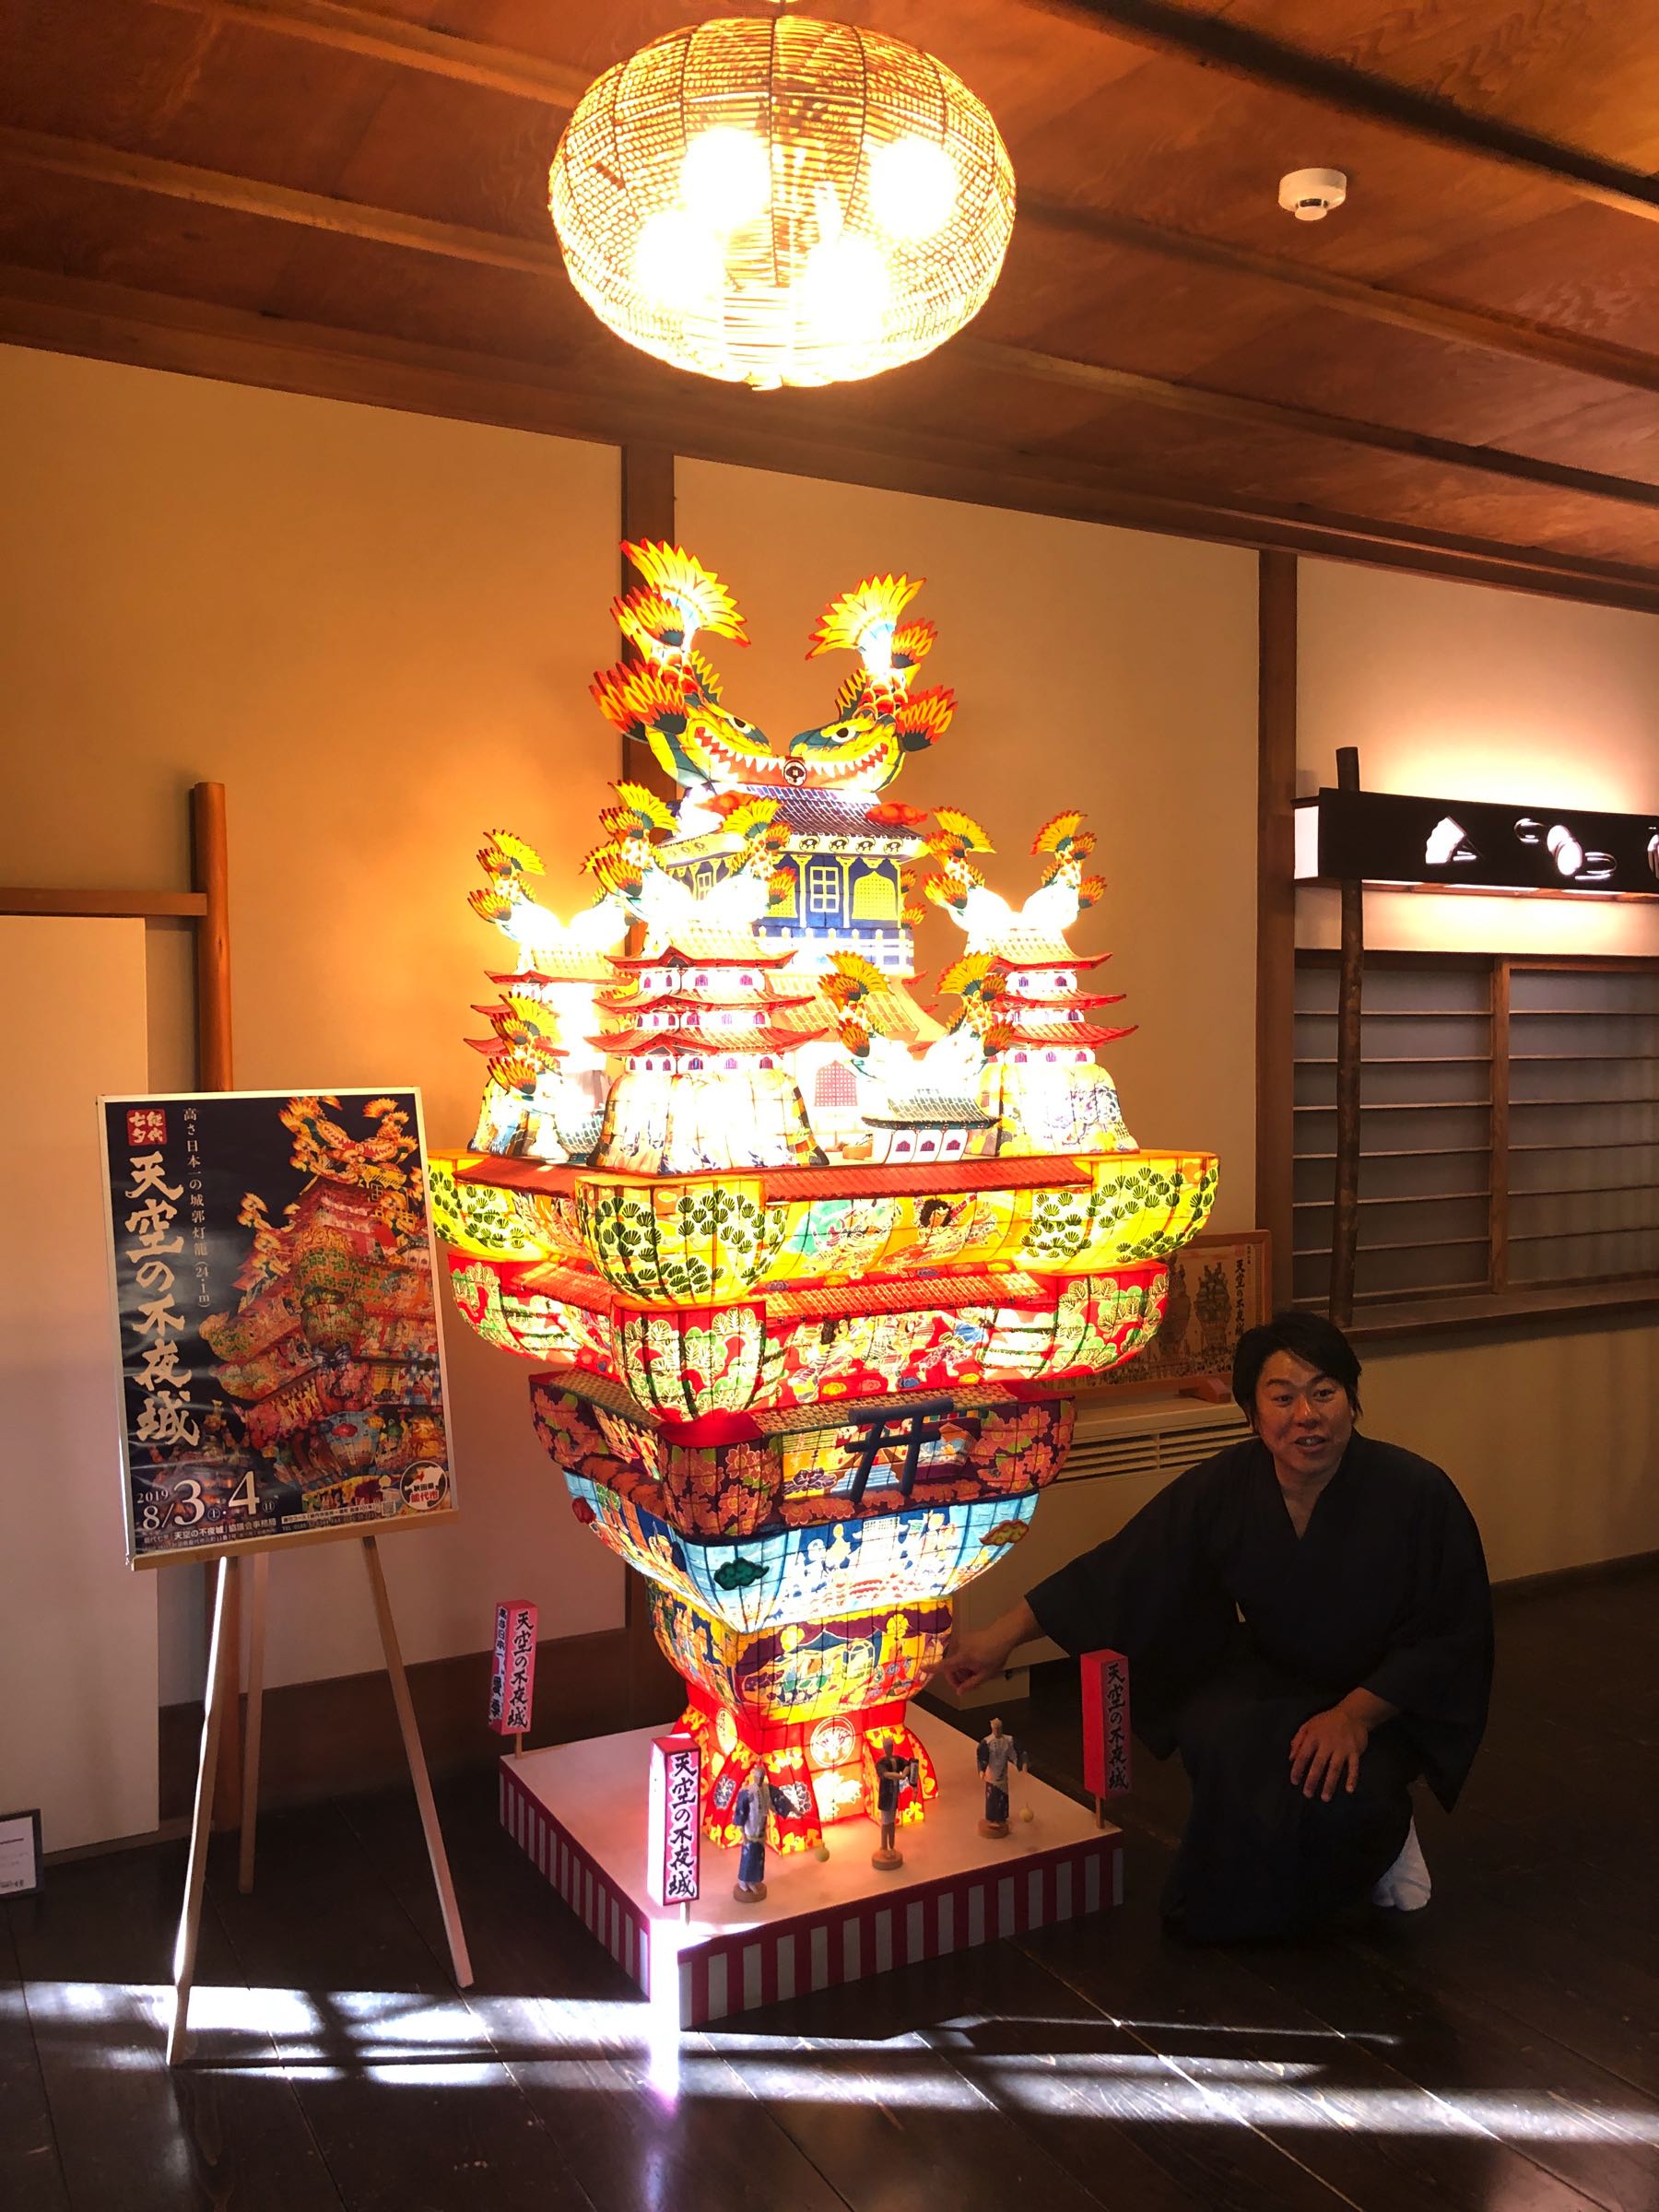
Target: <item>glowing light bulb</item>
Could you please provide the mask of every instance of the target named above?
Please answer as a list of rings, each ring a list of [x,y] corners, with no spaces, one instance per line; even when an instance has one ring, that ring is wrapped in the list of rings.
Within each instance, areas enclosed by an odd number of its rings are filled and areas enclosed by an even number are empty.
[[[823,240],[807,253],[798,290],[803,312],[815,335],[838,335],[849,338],[873,335],[879,327],[888,299],[888,282],[887,265],[878,248],[872,241],[844,232],[841,237]]]
[[[690,308],[704,305],[721,285],[724,269],[717,241],[708,227],[682,209],[671,207],[650,216],[641,227],[635,250],[634,276],[641,289],[660,308]]]
[[[770,151],[766,143],[747,131],[730,127],[716,127],[699,134],[688,142],[678,176],[684,209],[709,228],[722,232],[737,229],[761,214],[770,203],[771,185]]]
[[[955,209],[959,182],[954,164],[941,145],[921,138],[908,137],[872,147],[868,153],[867,194],[872,215],[881,229],[895,238],[916,241],[931,237],[945,227]]]

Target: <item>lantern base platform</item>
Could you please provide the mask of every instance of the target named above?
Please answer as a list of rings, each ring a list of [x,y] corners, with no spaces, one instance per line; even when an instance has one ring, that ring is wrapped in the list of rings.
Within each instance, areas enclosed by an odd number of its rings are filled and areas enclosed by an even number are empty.
[[[974,1771],[972,1739],[914,1706],[907,1718],[945,1779],[924,1820],[900,1830],[902,1866],[884,1873],[870,1865],[876,1826],[864,1818],[837,1823],[825,1832],[831,1856],[769,1853],[765,1904],[733,1898],[735,1853],[702,1844],[702,1896],[688,1910],[653,1905],[646,1888],[646,1783],[651,1742],[663,1731],[652,1727],[501,1758],[501,1822],[547,1880],[644,1993],[687,2030],[819,1989],[1107,1909],[1122,1900],[1122,1834],[1069,1798],[1026,1775],[1013,1777],[1016,1817],[1007,1839],[982,1838],[983,1789]]]

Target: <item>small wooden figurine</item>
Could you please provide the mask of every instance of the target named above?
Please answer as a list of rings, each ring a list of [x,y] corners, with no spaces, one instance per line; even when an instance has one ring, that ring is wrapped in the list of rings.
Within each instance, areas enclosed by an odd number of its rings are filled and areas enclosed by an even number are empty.
[[[877,1789],[876,1813],[879,1829],[879,1845],[872,1856],[872,1865],[886,1872],[902,1866],[902,1857],[894,1845],[900,1795],[904,1788],[917,1783],[917,1764],[890,1747],[873,1762]]]
[[[741,1835],[738,1877],[733,1892],[736,1901],[750,1902],[763,1900],[768,1893],[764,1878],[767,1834],[771,1809],[771,1789],[763,1764],[757,1760],[734,1804],[732,1818]]]
[[[977,1766],[985,1784],[985,1814],[979,1826],[982,1837],[1006,1837],[1009,1832],[1009,1802],[1007,1777],[1010,1767],[1025,1772],[1028,1761],[1022,1746],[1004,1730],[1000,1717],[991,1719],[988,1735],[977,1746]]]

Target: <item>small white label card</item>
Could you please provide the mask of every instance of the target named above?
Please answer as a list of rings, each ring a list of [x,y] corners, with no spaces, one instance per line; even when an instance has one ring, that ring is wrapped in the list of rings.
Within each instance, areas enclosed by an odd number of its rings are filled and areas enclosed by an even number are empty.
[[[39,1890],[41,1884],[41,1815],[39,1809],[13,1814],[0,1814],[0,1897]]]

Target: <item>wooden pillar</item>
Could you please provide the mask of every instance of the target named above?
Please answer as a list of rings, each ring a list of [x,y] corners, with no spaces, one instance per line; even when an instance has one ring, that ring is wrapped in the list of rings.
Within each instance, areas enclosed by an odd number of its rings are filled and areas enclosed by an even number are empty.
[[[193,888],[206,899],[206,910],[196,924],[194,942],[196,1080],[200,1091],[223,1091],[234,1088],[228,896],[228,849],[225,785],[204,782],[191,787],[190,803]],[[238,1827],[241,1819],[241,1729],[238,1689],[241,1673],[241,1561],[233,1559],[222,1602],[231,1689],[217,1736],[218,1759],[213,1795],[213,1827],[222,1830]]]
[[[670,447],[634,442],[621,448],[621,538],[623,543],[676,542],[675,454]],[[672,804],[677,796],[677,788],[645,743],[621,738],[618,774],[623,778],[639,782]],[[621,582],[624,592],[638,582],[624,554],[621,568]],[[637,649],[625,641],[622,656],[630,660],[637,657]]]
[[[197,1084],[202,1090],[228,1090],[233,1088],[230,980],[228,915],[228,855],[225,786],[215,782],[194,784],[190,794],[194,888],[206,897],[206,910],[195,930]]]
[[[625,1567],[625,1705],[629,1727],[677,1718],[685,1703],[684,1683],[659,1651],[651,1625],[647,1584],[638,1571]],[[670,447],[631,442],[621,449],[620,535],[623,543],[676,541],[675,454]],[[619,775],[642,784],[671,803],[677,798],[677,787],[644,743],[620,741]],[[625,590],[637,581],[624,554],[621,582]],[[638,950],[638,931],[629,931],[629,950]],[[628,647],[624,657],[633,657],[633,648]]]
[[[1352,1321],[1359,1218],[1362,1040],[1363,888],[1359,877],[1342,880],[1336,1046],[1336,1133],[1328,1316],[1341,1327]],[[1358,749],[1348,746],[1336,751],[1337,789],[1356,792],[1360,788]]]
[[[1509,1287],[1510,1084],[1510,1040],[1512,963],[1506,957],[1493,959],[1490,979],[1490,1095],[1488,1179],[1488,1287],[1495,1292]]]
[[[1258,555],[1258,743],[1256,956],[1256,1221],[1272,1234],[1272,1301],[1276,1310],[1289,1303],[1293,1287],[1293,1116],[1295,947],[1294,814],[1297,748],[1298,562],[1292,554],[1267,550]]]

